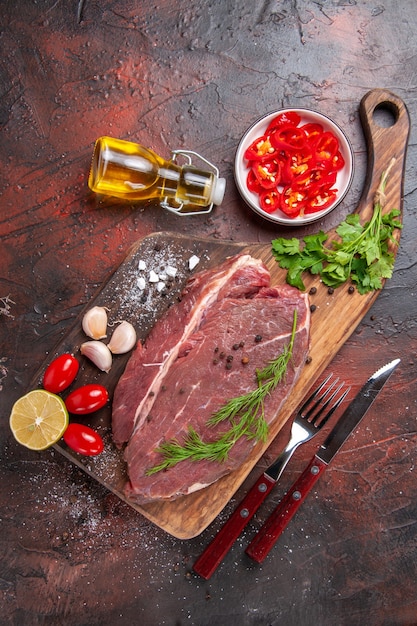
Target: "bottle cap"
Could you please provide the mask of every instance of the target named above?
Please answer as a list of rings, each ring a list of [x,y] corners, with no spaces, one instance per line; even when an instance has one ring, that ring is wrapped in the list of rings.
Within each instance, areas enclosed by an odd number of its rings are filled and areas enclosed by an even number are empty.
[[[214,177],[211,195],[210,200],[210,204],[213,204],[217,206],[221,204],[223,200],[225,192],[226,182],[225,178],[220,178]]]

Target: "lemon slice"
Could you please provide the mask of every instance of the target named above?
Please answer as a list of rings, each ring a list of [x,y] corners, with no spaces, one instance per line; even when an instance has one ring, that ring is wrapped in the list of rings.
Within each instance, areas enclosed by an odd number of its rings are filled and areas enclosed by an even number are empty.
[[[15,438],[19,443],[32,450],[43,450],[54,444],[61,438],[67,427],[69,422],[68,412],[62,399],[56,395],[41,388],[30,392],[18,399],[13,406],[10,417],[10,428]]]

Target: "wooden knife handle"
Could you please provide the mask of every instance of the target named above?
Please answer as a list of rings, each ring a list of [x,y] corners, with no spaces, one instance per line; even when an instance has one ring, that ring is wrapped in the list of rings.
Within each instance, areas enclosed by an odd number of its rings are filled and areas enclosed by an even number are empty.
[[[244,528],[253,516],[277,482],[262,474],[257,481],[237,507],[231,516],[194,564],[193,568],[195,572],[206,579],[210,578]]]
[[[260,563],[264,560],[314,485],[327,466],[326,464],[315,456],[298,479],[293,485],[273,512],[261,528],[246,550],[246,554],[254,560]]]

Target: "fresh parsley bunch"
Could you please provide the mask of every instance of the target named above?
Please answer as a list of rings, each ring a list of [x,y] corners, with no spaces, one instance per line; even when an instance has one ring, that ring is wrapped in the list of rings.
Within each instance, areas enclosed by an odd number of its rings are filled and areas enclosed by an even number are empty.
[[[350,278],[357,286],[358,291],[362,294],[382,288],[383,280],[392,277],[395,258],[389,247],[390,242],[397,243],[393,235],[395,228],[402,228],[401,222],[397,219],[400,214],[400,210],[394,209],[383,215],[384,193],[388,171],[382,175],[380,185],[377,190],[372,219],[362,225],[358,214],[349,214],[336,230],[340,238],[331,242],[331,247],[324,246],[328,237],[323,231],[304,237],[302,246],[298,238],[279,238],[272,241],[272,251],[281,268],[287,269],[287,283],[300,289],[305,290],[302,274],[307,271],[314,275],[319,274],[325,285],[335,288],[343,284]]]

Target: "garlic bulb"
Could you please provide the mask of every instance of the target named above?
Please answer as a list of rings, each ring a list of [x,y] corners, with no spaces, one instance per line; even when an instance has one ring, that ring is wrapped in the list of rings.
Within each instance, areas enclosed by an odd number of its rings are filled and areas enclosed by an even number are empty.
[[[83,343],[80,347],[80,352],[90,360],[101,370],[108,373],[111,368],[112,364],[112,355],[108,347],[103,343],[97,340],[94,340]]]
[[[114,354],[123,354],[129,351],[135,346],[136,342],[136,332],[132,324],[126,321],[122,321],[118,327],[114,331],[109,344],[108,345],[109,350]]]
[[[84,316],[82,322],[82,327],[86,335],[94,339],[101,339],[107,337],[106,331],[107,329],[107,321],[108,321],[106,309],[103,307],[95,306],[88,310]]]

